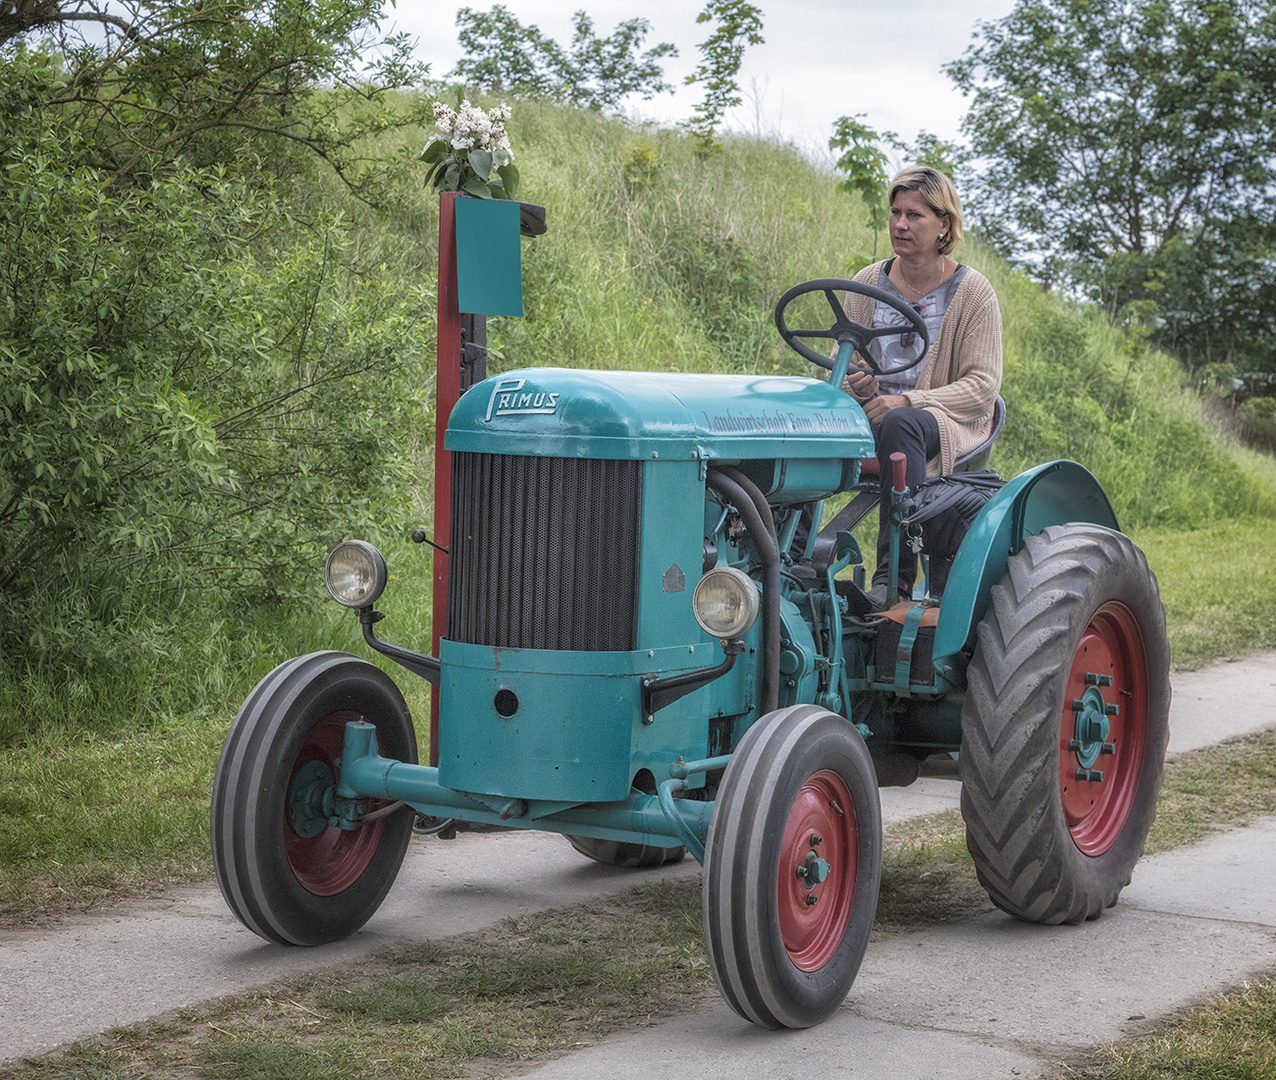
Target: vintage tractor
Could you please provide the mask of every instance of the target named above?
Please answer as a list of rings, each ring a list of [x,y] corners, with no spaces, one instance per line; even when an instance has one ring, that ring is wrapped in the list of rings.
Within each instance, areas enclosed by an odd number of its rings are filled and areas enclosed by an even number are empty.
[[[314,946],[350,935],[371,917],[392,885],[419,817],[560,832],[582,853],[603,863],[650,866],[690,853],[703,863],[704,930],[711,967],[725,1000],[742,1016],[765,1027],[807,1027],[829,1016],[845,998],[860,966],[874,917],[883,855],[878,785],[959,771],[969,850],[993,902],[1022,920],[1070,924],[1099,916],[1129,881],[1154,816],[1168,734],[1168,648],[1156,581],[1139,549],[1122,534],[1102,488],[1080,464],[1056,460],[1002,485],[977,514],[955,555],[931,556],[930,588],[886,611],[867,610],[853,519],[877,508],[876,480],[860,475],[874,442],[860,405],[839,389],[853,353],[877,332],[848,320],[835,293],[867,286],[823,278],[788,291],[776,311],[782,338],[831,371],[827,381],[799,377],[613,373],[535,367],[480,380],[460,396],[445,425],[451,476],[446,595],[437,656],[386,643],[375,632],[387,566],[372,545],[353,540],[334,549],[325,571],[332,596],[356,611],[367,643],[437,688],[437,765],[417,764],[414,726],[397,685],[374,664],[342,652],[316,652],[283,663],[262,680],[237,714],[216,772],[211,838],[218,880],[230,906],[247,927],[270,941]],[[829,329],[792,330],[790,312],[808,294],[828,299]],[[915,541],[919,498],[893,481],[897,537]],[[850,492],[854,509],[801,541],[803,512],[818,522],[821,501]],[[911,308],[897,332],[926,332]],[[836,341],[832,360],[808,342]]]

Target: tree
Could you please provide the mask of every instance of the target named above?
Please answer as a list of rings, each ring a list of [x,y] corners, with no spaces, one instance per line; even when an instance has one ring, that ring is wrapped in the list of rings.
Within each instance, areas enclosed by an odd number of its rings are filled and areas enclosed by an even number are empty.
[[[717,22],[716,30],[699,46],[702,57],[695,70],[684,80],[688,84],[701,83],[706,91],[687,127],[698,140],[702,150],[709,151],[715,148],[715,133],[727,110],[741,104],[742,98],[736,81],[746,45],[763,45],[761,10],[745,0],[711,0],[697,17],[697,23]]]
[[[873,230],[873,260],[877,258],[878,234],[887,225],[889,208],[887,203],[890,160],[883,146],[891,148],[911,164],[930,166],[956,180],[964,169],[964,152],[954,144],[945,142],[923,130],[911,146],[903,142],[895,133],[888,131],[879,134],[859,120],[864,114],[838,118],[828,145],[831,152],[843,151],[834,166],[847,175],[835,185],[837,190],[860,197],[868,212],[868,224]]]
[[[83,153],[117,185],[145,183],[153,170],[175,162],[201,169],[228,162],[256,162],[277,178],[307,169],[316,157],[325,160],[345,183],[371,197],[380,166],[358,147],[369,133],[425,120],[422,108],[402,108],[387,92],[419,84],[429,69],[411,59],[411,43],[404,35],[384,36],[378,32],[383,0],[130,0],[123,4],[96,0],[22,0],[0,7],[0,47],[29,41],[60,54],[66,77],[49,88],[42,106],[77,119],[85,133]]]
[[[570,104],[598,109],[615,109],[626,95],[636,93],[648,100],[658,94],[672,91],[672,86],[663,80],[663,69],[658,62],[662,57],[678,55],[673,43],[662,43],[637,57],[637,52],[650,28],[646,20],[637,18],[620,23],[610,37],[600,39],[594,35],[592,22],[584,11],[578,11],[573,18],[574,29],[571,56],[576,75],[569,87],[567,99]]]
[[[985,160],[980,198],[982,223],[996,226],[1047,275],[1063,277],[1115,310],[1154,299],[1164,321],[1155,338],[1180,350],[1191,363],[1271,352],[1275,307],[1267,272],[1276,244],[1276,12],[1263,0],[1020,0],[1009,17],[980,25],[976,42],[947,71],[973,103],[962,125],[975,155]]]
[[[868,212],[868,223],[873,231],[873,260],[877,258],[878,234],[887,222],[886,190],[888,182],[888,158],[878,143],[883,139],[892,145],[897,145],[896,137],[890,131],[879,137],[877,132],[860,121],[861,113],[851,117],[842,116],[836,121],[834,132],[828,143],[830,151],[843,151],[835,166],[847,175],[835,185],[839,191],[859,196]]]
[[[449,74],[481,90],[545,96],[575,106],[598,110],[615,109],[626,96],[636,93],[647,99],[672,89],[663,79],[662,57],[678,55],[675,46],[665,42],[639,54],[650,27],[646,19],[636,18],[622,22],[608,38],[597,38],[592,20],[583,10],[574,13],[571,49],[565,49],[532,25],[524,26],[504,5],[496,4],[486,13],[465,7],[457,12],[458,41],[466,55]]]
[[[448,75],[481,90],[536,96],[555,97],[559,92],[563,75],[569,65],[565,50],[533,25],[525,26],[503,5],[497,3],[487,13],[464,7],[457,11],[458,42],[465,55]]]

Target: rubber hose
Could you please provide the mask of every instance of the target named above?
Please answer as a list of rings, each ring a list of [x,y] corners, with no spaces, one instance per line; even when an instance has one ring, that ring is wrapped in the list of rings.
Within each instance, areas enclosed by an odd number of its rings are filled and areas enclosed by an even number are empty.
[[[728,466],[715,466],[708,471],[707,481],[709,486],[728,499],[742,516],[762,560],[763,673],[761,694],[763,715],[778,709],[779,672],[781,643],[780,606],[780,562],[778,540],[770,509],[758,487],[738,470]]]

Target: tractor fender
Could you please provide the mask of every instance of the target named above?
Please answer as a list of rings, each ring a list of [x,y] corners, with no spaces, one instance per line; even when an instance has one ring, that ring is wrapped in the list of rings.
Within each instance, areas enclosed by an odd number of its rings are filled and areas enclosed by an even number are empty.
[[[1025,539],[1052,525],[1083,521],[1120,531],[1116,516],[1102,486],[1084,466],[1069,460],[1060,460],[1034,467],[1011,480],[984,506],[970,528],[952,565],[940,610],[933,651],[937,671],[973,641],[975,628],[986,610],[992,587],[1004,576],[1008,559],[1022,548]]]

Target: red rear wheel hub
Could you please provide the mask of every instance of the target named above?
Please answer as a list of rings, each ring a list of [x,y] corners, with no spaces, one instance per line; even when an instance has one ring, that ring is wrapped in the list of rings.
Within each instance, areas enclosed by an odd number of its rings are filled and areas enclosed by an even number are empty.
[[[1147,735],[1148,681],[1145,648],[1139,625],[1132,612],[1123,604],[1111,602],[1100,607],[1090,621],[1075,653],[1066,688],[1060,725],[1059,784],[1064,813],[1075,845],[1086,855],[1097,856],[1108,850],[1122,832],[1133,806],[1143,772]]]

